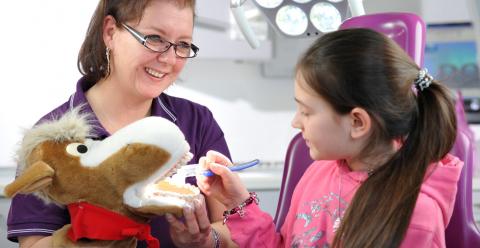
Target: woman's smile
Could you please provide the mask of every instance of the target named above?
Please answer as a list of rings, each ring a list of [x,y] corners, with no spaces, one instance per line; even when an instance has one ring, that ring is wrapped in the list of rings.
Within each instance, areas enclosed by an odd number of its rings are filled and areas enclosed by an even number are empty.
[[[148,74],[153,77],[157,79],[162,79],[166,74],[167,73],[162,73],[151,68],[147,67],[146,66],[145,70],[147,73]]]

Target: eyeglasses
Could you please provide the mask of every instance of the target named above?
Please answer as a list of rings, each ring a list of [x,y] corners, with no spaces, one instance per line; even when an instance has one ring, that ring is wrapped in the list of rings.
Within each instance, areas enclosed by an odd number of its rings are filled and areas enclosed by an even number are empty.
[[[169,48],[173,46],[176,56],[183,58],[192,58],[196,56],[199,48],[193,44],[190,44],[185,42],[181,42],[177,44],[170,42],[164,39],[158,35],[144,35],[139,32],[133,28],[126,24],[122,23],[122,26],[144,46],[152,51],[160,53],[166,52]]]

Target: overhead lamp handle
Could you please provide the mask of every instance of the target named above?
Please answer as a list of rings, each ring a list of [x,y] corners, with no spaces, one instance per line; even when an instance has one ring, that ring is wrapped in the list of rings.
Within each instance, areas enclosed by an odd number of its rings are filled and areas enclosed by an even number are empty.
[[[242,5],[245,1],[231,0],[230,4],[230,8],[236,22],[245,38],[251,47],[254,49],[258,48],[260,45],[260,43],[247,20],[246,16],[245,15],[244,9]]]
[[[348,0],[348,2],[352,16],[353,17],[358,16],[365,15],[365,12],[363,4],[363,0]]]

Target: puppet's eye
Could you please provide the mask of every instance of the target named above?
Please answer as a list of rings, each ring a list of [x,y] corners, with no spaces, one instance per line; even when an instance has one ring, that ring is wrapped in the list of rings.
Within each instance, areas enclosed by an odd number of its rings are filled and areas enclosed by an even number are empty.
[[[72,143],[68,145],[67,144],[66,151],[71,155],[76,156],[80,156],[83,154],[87,153],[88,149],[88,148],[85,144],[81,143]]]

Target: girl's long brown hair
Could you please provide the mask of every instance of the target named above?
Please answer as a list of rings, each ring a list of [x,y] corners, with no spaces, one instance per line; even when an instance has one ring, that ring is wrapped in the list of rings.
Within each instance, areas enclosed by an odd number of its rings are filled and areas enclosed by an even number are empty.
[[[423,180],[431,163],[441,160],[452,148],[456,135],[456,122],[453,98],[447,88],[435,81],[426,89],[415,94],[412,87],[420,69],[396,43],[382,34],[366,29],[350,29],[329,33],[318,39],[300,59],[297,68],[309,86],[320,96],[327,100],[339,114],[347,114],[355,107],[360,107],[366,110],[373,120],[372,136],[362,152],[365,157],[376,157],[382,154],[390,154],[386,162],[375,165],[376,170],[358,189],[347,210],[333,242],[333,247],[397,247],[401,244],[409,224]],[[384,147],[391,147],[394,138],[403,142],[399,151],[387,153]]]
[[[106,16],[110,15],[114,17],[117,23],[117,27],[121,28],[121,24],[130,21],[140,21],[145,10],[153,0],[100,0],[90,22],[85,39],[79,52],[77,66],[81,74],[87,77],[87,80],[94,83],[106,75],[107,70],[106,47],[103,40],[103,21]],[[195,2],[197,0],[167,0],[173,2],[181,8],[191,8],[194,16]]]

